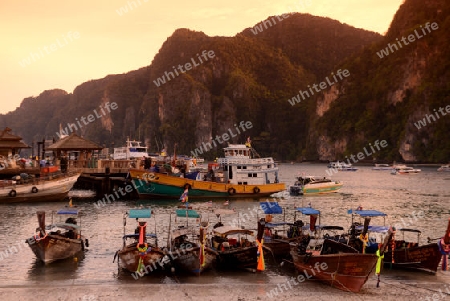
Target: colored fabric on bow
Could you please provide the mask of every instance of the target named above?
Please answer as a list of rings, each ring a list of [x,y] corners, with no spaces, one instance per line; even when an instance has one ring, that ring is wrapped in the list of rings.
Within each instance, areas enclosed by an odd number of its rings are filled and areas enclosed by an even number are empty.
[[[258,240],[256,240],[258,248],[257,251],[257,269],[258,271],[262,271],[265,270],[265,265],[263,253],[263,243],[264,239],[262,239],[261,242]]]

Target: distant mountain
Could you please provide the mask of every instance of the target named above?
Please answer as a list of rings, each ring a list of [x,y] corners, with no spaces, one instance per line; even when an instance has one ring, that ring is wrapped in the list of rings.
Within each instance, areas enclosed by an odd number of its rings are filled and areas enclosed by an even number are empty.
[[[411,121],[435,105],[444,103],[448,94],[441,94],[447,84],[444,54],[448,44],[445,40],[445,31],[449,23],[442,18],[449,15],[443,1],[427,1],[420,6],[418,1],[408,0],[399,10],[386,37],[367,31],[355,28],[330,19],[303,14],[270,17],[232,37],[210,37],[201,32],[178,28],[163,44],[150,66],[126,74],[114,75],[80,84],[71,95],[61,90],[44,91],[40,96],[25,99],[16,111],[0,116],[0,126],[8,126],[27,143],[53,137],[57,138],[60,127],[66,131],[76,130],[81,135],[107,147],[123,145],[127,137],[143,140],[153,152],[165,148],[170,154],[175,146],[177,154],[196,152],[202,157],[213,158],[222,154],[222,148],[227,144],[215,138],[231,131],[237,134],[227,142],[244,142],[249,135],[260,155],[270,155],[280,160],[335,159],[358,152],[373,139],[386,139],[389,145],[377,154],[377,159],[391,160],[410,159],[425,161],[445,160],[445,146],[433,144],[433,152],[440,152],[439,156],[430,155],[429,134],[441,137],[434,129],[441,128],[441,120],[434,125],[426,126],[427,138],[415,139],[406,152],[403,140],[410,138]],[[421,18],[413,18],[415,26],[431,21],[439,22],[439,28],[409,47],[380,59],[376,53],[413,28],[410,20],[406,21],[399,16],[416,16],[419,10]],[[347,69],[350,75],[337,83],[321,88],[299,103],[291,103],[299,93],[319,84],[339,70]],[[251,122],[252,127],[238,133],[240,121]],[[205,151],[206,144],[211,142],[212,150]],[[411,76],[420,70],[420,76]]]
[[[317,141],[317,149],[320,160],[329,160],[357,154],[377,140],[386,140],[389,145],[368,158],[389,161],[394,160],[416,162],[448,162],[450,158],[450,142],[448,135],[450,128],[450,117],[445,109],[450,103],[450,58],[448,54],[450,49],[448,34],[450,27],[450,2],[443,0],[407,0],[398,10],[385,37],[373,45],[368,46],[361,52],[346,59],[339,67],[348,69],[351,74],[346,81],[327,91],[318,98],[313,128],[310,132],[310,139]]]

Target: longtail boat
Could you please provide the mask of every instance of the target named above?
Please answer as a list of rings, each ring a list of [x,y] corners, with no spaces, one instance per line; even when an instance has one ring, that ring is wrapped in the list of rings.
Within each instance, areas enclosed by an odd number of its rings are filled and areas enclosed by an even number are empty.
[[[59,260],[75,257],[78,254],[82,253],[89,244],[87,239],[81,236],[81,227],[77,223],[76,217],[68,217],[64,222],[56,223],[45,226],[45,211],[37,211],[38,224],[37,233],[32,237],[26,240],[29,246],[38,259],[42,261],[46,264]],[[77,209],[71,208],[61,209],[56,213],[60,216],[78,216],[79,212]]]
[[[190,198],[226,198],[249,197],[263,197],[285,190],[285,183],[279,183],[278,176],[278,169],[272,157],[260,158],[251,146],[238,144],[230,144],[228,147],[224,148],[225,156],[218,159],[218,170],[210,169],[204,177],[199,179],[193,179],[155,172],[143,169],[130,169],[129,173],[140,198],[147,198],[151,196],[155,196],[165,198],[177,198],[188,188]]]
[[[430,243],[423,245],[419,245],[421,232],[420,230],[414,229],[401,228],[396,229],[398,232],[394,234],[388,244],[384,259],[384,264],[390,267],[407,269],[420,270],[432,273],[436,273],[442,256],[441,250],[443,245],[450,245],[450,241],[440,245],[441,239],[436,243]],[[354,242],[357,246],[359,241],[359,248],[363,247],[365,253],[375,253],[377,249],[377,243],[375,238],[369,238],[370,234],[379,233],[383,234],[388,232],[388,227],[384,226],[378,226],[374,225],[368,226],[366,221],[365,226],[357,226],[352,222],[353,227],[351,231],[351,237],[359,236],[359,240],[350,238],[350,242]],[[348,212],[365,218],[365,221],[370,220],[371,217],[387,216],[385,213],[374,210],[351,210]],[[417,234],[417,239],[415,242],[405,240],[405,233],[412,233]],[[448,228],[444,237],[448,237],[450,232],[450,221]],[[396,237],[399,231],[402,235],[402,240]]]
[[[155,224],[155,233],[146,233],[147,222],[138,220],[141,218],[151,218],[152,214],[151,209],[131,209],[126,213],[124,215],[123,222],[124,226],[123,247],[115,253],[114,260],[118,256],[118,263],[121,268],[131,272],[135,272],[142,275],[157,271],[162,271],[169,260],[162,259],[165,255],[163,250],[158,247],[156,231],[156,221]],[[125,234],[127,217],[137,220],[137,227],[133,234]]]
[[[188,207],[184,209],[176,209],[176,217],[186,217],[186,226],[180,226],[172,230],[169,228],[168,249],[168,255],[171,257],[174,267],[186,272],[200,275],[205,270],[212,268],[215,263],[218,253],[209,246],[206,236],[208,227],[208,222],[201,222],[197,232],[193,227],[189,228],[188,220],[189,218],[200,219],[201,215],[196,211]]]
[[[302,214],[310,216],[310,224],[303,227],[304,231],[299,239],[297,243],[291,243],[291,255],[295,266],[298,271],[304,273],[308,279],[313,278],[339,289],[352,292],[359,292],[376,266],[379,257],[375,254],[362,253],[348,244],[340,242],[341,236],[330,237],[327,235],[323,239],[322,234],[322,230],[335,230],[344,228],[320,226],[316,224],[317,217],[320,217],[320,211],[310,207],[297,208]],[[379,255],[382,256],[386,248],[386,244],[391,235],[390,233],[386,238],[380,249]]]

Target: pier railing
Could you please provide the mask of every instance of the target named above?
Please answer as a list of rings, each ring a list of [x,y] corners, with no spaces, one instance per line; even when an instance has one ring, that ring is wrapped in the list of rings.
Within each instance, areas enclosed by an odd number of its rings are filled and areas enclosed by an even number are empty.
[[[107,173],[109,170],[109,173],[127,173],[130,168],[137,168],[141,165],[139,161],[127,160],[69,160],[68,165],[68,171],[75,171],[87,173]]]

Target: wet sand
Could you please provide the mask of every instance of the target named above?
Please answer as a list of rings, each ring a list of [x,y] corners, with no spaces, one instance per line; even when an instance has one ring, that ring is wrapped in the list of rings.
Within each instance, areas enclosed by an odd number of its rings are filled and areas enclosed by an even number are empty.
[[[279,286],[275,283],[251,283],[235,282],[224,284],[211,283],[207,284],[177,283],[173,284],[153,284],[142,278],[139,282],[119,284],[85,283],[75,280],[70,285],[66,282],[42,283],[32,286],[0,286],[0,300],[47,300],[51,301],[73,300],[83,301],[116,300],[201,300],[222,301],[231,300],[238,301],[269,300],[285,301],[302,300],[407,300],[450,300],[450,271],[446,272],[438,271],[437,275],[433,275],[414,272],[399,271],[388,271],[382,276],[379,289],[376,285],[377,281],[375,275],[371,276],[361,291],[357,294],[338,290],[312,280],[289,287],[271,298],[267,293]],[[278,284],[286,284],[286,278]]]

